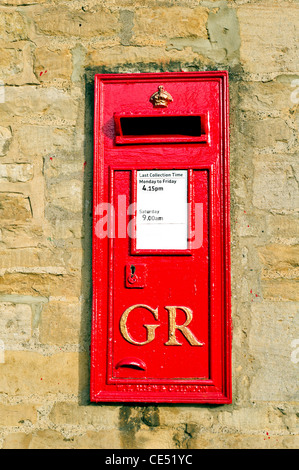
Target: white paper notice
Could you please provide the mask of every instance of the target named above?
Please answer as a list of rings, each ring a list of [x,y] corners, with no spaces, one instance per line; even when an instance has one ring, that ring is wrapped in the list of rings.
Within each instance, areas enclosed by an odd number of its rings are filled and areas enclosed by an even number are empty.
[[[186,170],[141,170],[137,172],[137,191],[136,246],[137,250],[186,250],[188,247],[188,218],[187,187],[188,175]]]

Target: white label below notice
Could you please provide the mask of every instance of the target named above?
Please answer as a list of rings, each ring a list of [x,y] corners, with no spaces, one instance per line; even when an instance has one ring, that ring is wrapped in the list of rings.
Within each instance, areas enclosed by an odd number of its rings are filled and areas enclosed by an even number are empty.
[[[139,250],[186,250],[188,247],[188,218],[187,187],[188,177],[187,170],[141,170],[137,172],[137,208],[136,231],[137,238],[136,247]]]

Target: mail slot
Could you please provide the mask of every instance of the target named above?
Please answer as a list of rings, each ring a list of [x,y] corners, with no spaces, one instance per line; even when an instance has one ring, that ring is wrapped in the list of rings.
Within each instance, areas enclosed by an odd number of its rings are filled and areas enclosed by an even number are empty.
[[[194,403],[231,403],[231,344],[230,289],[228,80],[227,72],[214,72],[127,74],[95,75],[94,164],[93,226],[93,300],[91,354],[91,400],[97,402]]]

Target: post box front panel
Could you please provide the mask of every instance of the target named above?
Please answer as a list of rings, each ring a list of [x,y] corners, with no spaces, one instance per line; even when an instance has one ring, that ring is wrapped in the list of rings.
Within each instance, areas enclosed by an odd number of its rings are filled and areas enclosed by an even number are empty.
[[[225,72],[210,73],[105,75],[96,77],[95,114],[94,235],[93,240],[93,307],[91,361],[91,400],[105,401],[229,403],[231,399],[230,383],[229,247],[228,192],[227,77]],[[149,99],[162,84],[173,100],[166,108],[155,107]],[[191,116],[197,119],[183,121]]]

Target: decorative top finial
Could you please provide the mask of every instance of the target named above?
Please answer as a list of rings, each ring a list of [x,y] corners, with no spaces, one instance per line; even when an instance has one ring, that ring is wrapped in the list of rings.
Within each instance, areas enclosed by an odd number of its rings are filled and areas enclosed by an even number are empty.
[[[150,102],[152,103],[154,107],[167,107],[169,103],[173,101],[173,99],[171,95],[166,91],[162,85],[161,85],[159,86],[158,87],[158,91],[153,94],[150,98]]]

